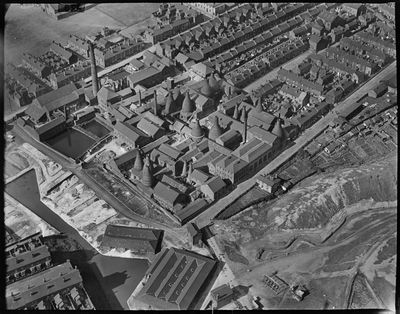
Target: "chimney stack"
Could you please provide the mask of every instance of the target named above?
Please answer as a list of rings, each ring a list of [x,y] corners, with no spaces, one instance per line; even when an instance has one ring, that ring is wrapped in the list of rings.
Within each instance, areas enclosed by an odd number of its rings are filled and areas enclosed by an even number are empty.
[[[247,113],[245,107],[243,109],[243,115],[242,115],[244,120],[244,124],[243,139],[243,143],[244,145],[247,141]]]
[[[98,80],[97,73],[95,56],[94,51],[93,43],[90,41],[88,41],[90,53],[91,67],[92,82],[93,94],[96,98],[97,95],[98,89]]]
[[[139,89],[139,107],[143,106],[142,105],[142,101],[141,92]]]
[[[154,92],[154,105],[153,112],[154,110],[154,115],[158,116],[157,99],[157,94],[155,89]]]

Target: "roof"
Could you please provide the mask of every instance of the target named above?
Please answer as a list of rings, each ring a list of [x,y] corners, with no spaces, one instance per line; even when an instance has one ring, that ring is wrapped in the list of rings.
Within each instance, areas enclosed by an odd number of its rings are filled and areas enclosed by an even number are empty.
[[[71,83],[41,96],[37,97],[36,100],[41,106],[46,108],[50,112],[62,107],[75,101],[79,100],[79,95],[78,90],[75,85],[71,81]]]
[[[102,86],[98,92],[97,95],[98,100],[103,103],[106,104],[110,101],[116,99],[120,99],[121,97],[117,93],[110,89],[104,86]]]
[[[181,154],[181,152],[170,145],[165,143],[162,143],[158,148],[159,151],[164,153],[165,154],[169,156],[173,159],[177,159]]]
[[[129,63],[132,67],[138,70],[142,69],[145,65],[140,61],[136,59],[132,59]]]
[[[25,115],[26,114],[35,120],[39,120],[40,118],[46,114],[47,110],[39,105],[37,102],[32,102],[25,111]]]
[[[66,288],[82,283],[82,278],[78,269],[73,268],[69,261],[65,262],[65,263],[58,265],[34,275],[8,285],[6,289],[6,297],[7,309],[11,310],[14,309],[18,309],[28,304],[41,299],[46,296],[51,295]]]
[[[172,310],[184,310],[188,309],[202,286],[206,282],[216,263],[216,261],[189,251],[173,248],[168,248],[159,253],[161,257],[154,261],[147,272],[150,276],[136,298],[140,301],[149,304],[155,309]]]
[[[159,74],[161,72],[160,71],[153,67],[147,67],[147,68],[140,70],[128,76],[128,80],[134,85],[139,84],[143,81],[152,77]]]
[[[263,183],[267,184],[268,186],[272,186],[281,182],[282,181],[278,178],[274,178],[268,175],[260,175],[258,176],[257,177],[257,181],[261,181]]]
[[[268,143],[269,145],[273,146],[277,138],[277,136],[270,132],[258,126],[253,126],[247,131],[250,133],[255,137],[264,142]]]
[[[328,22],[332,23],[337,17],[337,15],[335,13],[331,13],[331,12],[324,10],[326,11],[322,11],[318,16],[318,17],[327,22]]]
[[[214,176],[214,177],[210,179],[204,184],[206,188],[207,188],[213,193],[215,193],[223,189],[226,185],[226,183],[218,176]]]
[[[37,263],[37,262],[45,259],[50,258],[50,254],[47,247],[48,246],[42,245],[38,247],[26,252],[18,254],[16,257],[12,256],[6,259],[6,261],[7,273],[12,272],[17,269],[20,268],[26,267],[33,263]]]
[[[36,130],[38,134],[43,134],[55,128],[56,126],[61,125],[66,121],[64,116],[61,115],[53,119],[49,122],[46,123],[37,128]]]
[[[211,296],[215,299],[221,299],[225,297],[233,294],[233,290],[226,284],[223,285],[218,287],[214,289],[210,292]]]
[[[137,125],[137,128],[141,130],[151,137],[154,137],[161,129],[162,128],[158,126],[146,118],[142,118]]]
[[[141,228],[119,225],[107,225],[101,245],[109,247],[130,249],[134,251],[143,250],[149,251],[155,253],[157,249],[162,238],[163,231],[156,229]]]
[[[204,198],[200,198],[192,202],[187,206],[180,210],[175,213],[175,215],[180,221],[184,223],[185,222],[189,219],[191,219],[195,217],[203,211],[208,205],[207,201]]]
[[[134,142],[138,140],[140,136],[140,134],[138,133],[136,128],[124,122],[118,121],[117,122],[114,127],[114,129],[122,134],[129,139]]]
[[[194,169],[190,176],[191,181],[192,180],[197,182],[195,183],[201,184],[205,183],[210,177],[208,174],[198,169]]]
[[[178,198],[180,194],[179,192],[174,189],[170,186],[162,182],[158,182],[156,186],[154,188],[154,195],[160,198],[161,200],[166,202],[167,204],[174,205]]]
[[[197,73],[199,75],[203,77],[205,77],[209,75],[209,74],[213,72],[213,69],[207,66],[203,63],[198,63],[191,66],[191,69]]]

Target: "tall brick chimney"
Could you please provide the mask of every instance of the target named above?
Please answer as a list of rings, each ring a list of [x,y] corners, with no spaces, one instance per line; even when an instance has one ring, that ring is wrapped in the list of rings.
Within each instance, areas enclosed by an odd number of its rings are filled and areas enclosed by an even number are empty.
[[[157,101],[157,93],[155,89],[154,92],[154,106],[153,111],[154,115],[158,116],[158,110],[157,106],[158,108]]]
[[[94,50],[93,43],[90,41],[88,41],[90,53],[91,68],[92,82],[93,95],[96,96],[97,96],[98,88],[98,81],[96,65]]]

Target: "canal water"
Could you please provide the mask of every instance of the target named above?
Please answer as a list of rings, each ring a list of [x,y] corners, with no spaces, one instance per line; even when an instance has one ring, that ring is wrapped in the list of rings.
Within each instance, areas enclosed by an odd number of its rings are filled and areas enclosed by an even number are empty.
[[[81,127],[92,133],[100,138],[110,133],[110,131],[104,126],[100,123],[94,119],[83,125]]]
[[[5,188],[6,192],[33,212],[55,228],[61,232],[76,240],[84,249],[83,255],[76,256],[72,253],[65,257],[71,259],[72,264],[77,265],[80,270],[83,280],[84,285],[96,308],[96,309],[109,310],[128,309],[126,301],[137,285],[143,277],[149,265],[147,260],[103,256],[95,251],[85,239],[81,237],[79,233],[64,221],[44,204],[40,200],[35,170],[32,169],[18,178],[7,184]]]
[[[76,159],[83,155],[95,142],[94,140],[83,133],[75,129],[69,128],[52,138],[46,141],[47,144],[54,149],[66,156]]]

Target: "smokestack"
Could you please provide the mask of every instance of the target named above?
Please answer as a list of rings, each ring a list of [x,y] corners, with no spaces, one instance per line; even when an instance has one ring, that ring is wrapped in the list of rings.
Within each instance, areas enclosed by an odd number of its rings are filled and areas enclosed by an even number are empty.
[[[154,115],[158,116],[157,103],[157,94],[155,90],[154,93],[154,110],[153,108],[154,112]]]
[[[243,115],[242,115],[244,119],[244,124],[243,139],[243,143],[246,143],[247,141],[247,113],[244,107],[243,109]]]
[[[96,63],[95,59],[93,43],[89,41],[88,41],[90,53],[91,67],[92,82],[93,94],[95,96],[97,96],[98,88],[98,80],[96,67]]]
[[[142,105],[142,101],[141,92],[139,89],[139,105],[141,108]]]

